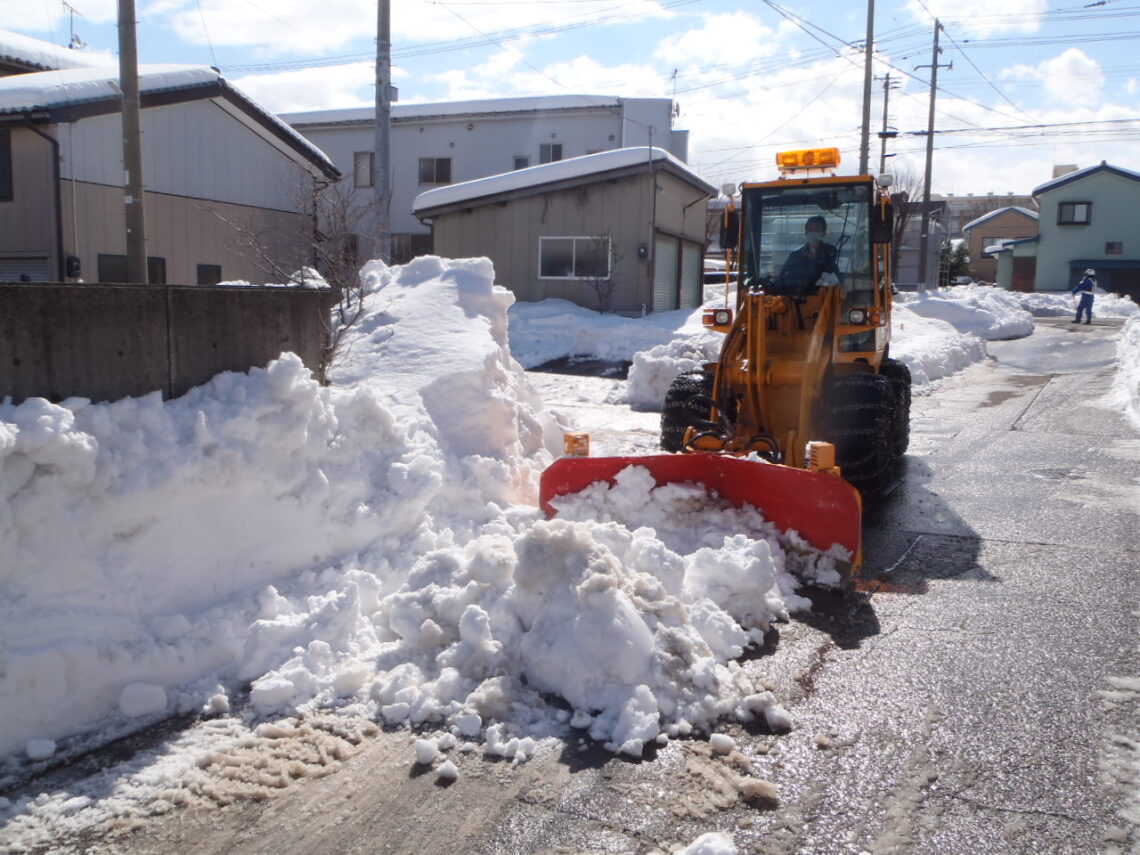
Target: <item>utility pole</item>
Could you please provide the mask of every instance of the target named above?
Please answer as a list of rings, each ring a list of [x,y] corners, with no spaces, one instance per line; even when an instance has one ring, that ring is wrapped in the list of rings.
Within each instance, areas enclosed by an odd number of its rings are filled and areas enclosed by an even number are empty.
[[[879,172],[881,174],[886,172],[886,160],[888,156],[886,152],[887,140],[897,138],[897,131],[889,129],[888,118],[888,112],[889,92],[895,86],[888,71],[884,79],[883,111],[882,128],[879,134],[881,142],[880,165]]]
[[[865,62],[861,135],[859,175],[868,174],[869,164],[869,136],[872,78],[873,43],[874,37],[874,0],[868,0],[867,9],[867,28],[865,48]]]
[[[387,263],[391,260],[391,231],[390,214],[391,208],[390,145],[391,89],[391,59],[390,0],[378,0],[378,18],[376,74],[374,165],[373,176],[377,223],[377,251],[381,260]]]
[[[118,0],[119,19],[120,85],[122,92],[122,119],[127,269],[128,282],[145,284],[148,282],[142,169],[140,103],[137,54],[135,10],[134,0]]]
[[[926,290],[926,272],[929,249],[930,197],[932,174],[932,163],[935,117],[935,104],[938,67],[952,68],[952,64],[942,66],[938,65],[939,47],[939,35],[941,27],[939,20],[935,19],[933,47],[931,69],[931,76],[924,183],[919,258],[919,292]],[[922,68],[927,66],[916,66]]]

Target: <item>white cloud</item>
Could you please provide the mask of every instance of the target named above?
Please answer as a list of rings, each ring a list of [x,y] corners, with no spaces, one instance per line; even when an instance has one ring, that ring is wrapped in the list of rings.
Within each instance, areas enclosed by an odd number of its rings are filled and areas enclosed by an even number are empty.
[[[235,79],[234,84],[260,104],[273,112],[286,112],[368,106],[374,103],[375,66],[368,61],[346,65],[247,76]]]
[[[1041,26],[1041,15],[1049,9],[1048,0],[1008,0],[998,5],[989,0],[909,0],[906,7],[916,20],[924,24],[932,25],[932,18],[938,18],[952,35],[974,37],[991,36],[1005,32],[1036,32]]]
[[[443,85],[442,100],[460,100],[527,95],[570,94],[613,94],[628,97],[668,97],[671,83],[652,67],[634,64],[607,66],[586,55],[540,68],[524,62],[521,52],[509,49],[495,55],[485,63],[469,68],[453,70],[430,76],[425,82]]]
[[[169,25],[183,41],[202,46],[208,41],[216,47],[256,46],[269,55],[301,51],[309,54],[326,52],[343,46],[364,32],[376,34],[376,3],[365,0],[323,0],[319,5],[306,0],[276,0],[271,4],[234,3],[229,0],[201,0],[201,9],[196,2],[166,3],[159,7],[159,14],[169,14]]]
[[[276,0],[272,3],[237,3],[232,0],[200,0],[201,4],[184,0],[159,0],[152,8],[156,17],[169,16],[169,24],[182,39],[193,44],[206,44],[206,31],[215,46],[252,46],[267,55],[295,52],[324,53],[340,49],[364,36],[374,41],[377,28],[377,8],[375,0],[323,0],[318,4],[305,0]],[[392,4],[390,25],[394,48],[467,39],[483,45],[503,45],[525,36],[520,30],[548,26],[556,29],[573,23],[598,21],[600,16],[584,13],[580,2],[519,4],[510,6],[509,18],[505,16],[503,6],[495,4],[455,5],[422,0],[403,0]],[[628,21],[669,16],[653,0],[632,0],[610,16],[601,16],[600,21]]]
[[[654,52],[654,57],[663,62],[679,66],[694,65],[705,66],[728,60],[736,64],[778,53],[781,47],[776,31],[766,25],[758,18],[745,12],[733,12],[728,14],[706,15],[702,26],[670,36],[661,41]]]
[[[1042,86],[1049,101],[1074,106],[1096,105],[1100,100],[1105,81],[1105,77],[1098,62],[1079,49],[1071,48],[1058,56],[1040,63],[1035,66],[1019,65],[1003,70],[1001,79],[1036,84]]]

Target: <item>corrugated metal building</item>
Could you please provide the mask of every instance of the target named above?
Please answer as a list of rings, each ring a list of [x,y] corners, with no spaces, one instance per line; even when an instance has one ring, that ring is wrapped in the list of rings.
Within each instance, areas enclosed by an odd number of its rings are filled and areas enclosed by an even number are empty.
[[[431,221],[435,252],[446,257],[490,256],[495,266],[497,283],[510,289],[522,301],[562,298],[586,307],[630,315],[695,307],[701,304],[701,274],[706,235],[706,200],[718,191],[661,148],[637,147],[597,153],[440,188],[420,194],[412,207],[418,217]]]
[[[140,71],[148,264],[150,281],[201,284],[237,279],[267,281],[258,254],[279,260],[283,268],[311,262],[312,194],[319,183],[338,179],[337,169],[315,146],[243,95],[212,69],[198,66],[141,66]],[[70,68],[0,77],[0,279],[12,280],[121,282],[125,280],[124,174],[122,165],[121,96],[117,89],[117,69],[104,66]],[[29,57],[25,65],[52,61],[50,52]],[[18,52],[2,46],[7,34],[0,32],[0,56]]]

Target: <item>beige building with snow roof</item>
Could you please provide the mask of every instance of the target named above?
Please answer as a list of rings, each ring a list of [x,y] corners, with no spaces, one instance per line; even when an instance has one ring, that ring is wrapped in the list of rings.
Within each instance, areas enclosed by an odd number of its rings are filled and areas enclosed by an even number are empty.
[[[510,289],[522,301],[563,298],[584,307],[632,315],[700,306],[702,299],[702,270],[706,233],[706,200],[718,191],[665,150],[637,146],[607,151],[443,187],[419,194],[412,207],[417,217],[431,224],[435,253],[448,257],[489,256],[496,269],[496,283]]]
[[[202,66],[141,66],[140,71],[148,264],[150,283],[209,284],[224,280],[273,281],[258,256],[263,254],[292,269],[311,261],[311,199],[315,187],[340,177],[334,166],[315,146],[236,89],[217,72]],[[0,67],[10,73],[0,77],[0,281],[126,281],[123,162],[118,67],[62,65],[77,53],[0,30]],[[54,61],[56,70],[33,71]]]

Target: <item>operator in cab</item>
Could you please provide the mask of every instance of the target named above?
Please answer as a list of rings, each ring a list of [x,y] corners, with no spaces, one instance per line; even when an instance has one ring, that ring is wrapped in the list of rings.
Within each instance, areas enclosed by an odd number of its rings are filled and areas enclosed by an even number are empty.
[[[805,224],[805,245],[793,251],[788,257],[773,282],[772,293],[781,295],[802,296],[815,293],[818,285],[840,284],[838,265],[838,248],[824,241],[827,230],[827,223],[824,217],[816,215],[808,218]]]

